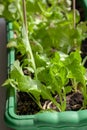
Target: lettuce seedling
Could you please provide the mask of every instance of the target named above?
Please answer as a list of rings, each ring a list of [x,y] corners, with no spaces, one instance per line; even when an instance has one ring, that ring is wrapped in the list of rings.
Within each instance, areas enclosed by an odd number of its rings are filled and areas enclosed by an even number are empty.
[[[1,1],[0,5],[1,9],[0,15],[5,17],[8,20],[13,22],[13,29],[16,34],[16,39],[12,38],[9,42],[7,46],[10,47],[15,47],[16,53],[16,57],[20,57],[21,58],[17,58],[15,62],[14,62],[10,72],[9,77],[3,85],[6,86],[11,86],[15,88],[16,90],[28,93],[41,109],[43,109],[43,107],[41,103],[41,98],[46,99],[44,100],[49,100],[55,105],[59,112],[60,111],[65,111],[66,109],[66,95],[70,93],[71,92],[75,92],[79,91],[83,93],[84,99],[83,104],[84,108],[86,107],[87,103],[87,98],[86,94],[87,92],[85,75],[86,71],[82,64],[82,60],[80,54],[81,45],[82,41],[83,40],[87,37],[87,33],[86,28],[87,30],[86,22],[80,22],[80,16],[77,10],[76,13],[76,26],[77,27],[73,28],[73,12],[70,7],[68,10],[67,4],[68,3],[64,1],[52,0],[50,2],[51,7],[46,1],[37,0],[33,1],[29,0],[26,0],[26,10],[23,10],[22,0],[15,1],[17,0],[8,0],[5,2]],[[24,70],[27,70],[28,74],[26,75],[24,74]],[[59,99],[59,101],[57,101],[55,97],[57,95]],[[26,18],[24,18],[24,14],[22,13],[25,13]]]

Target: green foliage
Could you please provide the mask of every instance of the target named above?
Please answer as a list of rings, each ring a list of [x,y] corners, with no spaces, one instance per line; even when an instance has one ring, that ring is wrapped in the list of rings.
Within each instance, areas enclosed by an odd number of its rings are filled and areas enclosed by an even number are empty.
[[[18,0],[16,3],[16,0],[7,0],[6,2],[2,0],[3,1],[0,0],[0,6],[1,8],[0,13],[1,17],[6,17],[4,18],[10,21],[16,20],[20,18],[20,14],[18,12],[20,8],[21,11],[21,5],[20,7],[21,1],[22,0]]]
[[[10,76],[3,85],[5,86],[9,86],[9,85],[13,87],[19,91],[27,92],[39,106],[42,110],[42,107],[40,101],[40,96],[41,98],[50,100],[54,104],[55,104],[59,111],[63,111],[66,110],[66,94],[78,91],[78,87],[79,87],[79,91],[81,91],[84,97],[83,107],[84,105],[84,108],[87,104],[87,97],[86,82],[87,80],[85,76],[86,74],[86,69],[83,67],[80,52],[82,41],[83,40],[87,37],[87,29],[86,22],[80,22],[80,16],[78,11],[76,9],[76,26],[74,29],[73,24],[73,12],[71,8],[71,1],[69,0],[33,0],[26,0],[27,25],[27,29],[26,29],[23,17],[23,5],[21,0],[15,1],[17,0],[7,0],[6,2],[2,0],[1,2],[0,0],[0,16],[5,18],[7,20],[13,22],[13,29],[16,35],[16,38],[11,38],[7,46],[8,48],[12,48],[14,47],[16,51],[16,58],[20,53],[21,57],[22,58],[18,58],[13,64],[13,66],[10,72]],[[57,94],[59,97],[60,102],[58,103],[54,97],[55,96],[52,96]],[[25,75],[23,70],[27,69],[28,75]],[[71,84],[68,83],[71,82]]]

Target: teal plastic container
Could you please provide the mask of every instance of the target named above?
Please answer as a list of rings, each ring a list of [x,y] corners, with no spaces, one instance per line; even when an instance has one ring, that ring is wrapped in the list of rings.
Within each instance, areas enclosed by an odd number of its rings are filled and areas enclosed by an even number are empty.
[[[7,101],[6,103],[5,120],[6,123],[9,127],[14,129],[15,130],[87,130],[87,110],[83,110],[76,112],[72,111],[60,112],[52,112],[48,111],[40,113],[38,113],[34,115],[28,115],[20,116],[15,113],[16,99],[16,92],[13,88],[9,88],[8,91]]]
[[[15,130],[87,130],[87,110],[83,110],[76,112],[72,111],[60,112],[53,112],[47,111],[40,113],[38,113],[34,115],[24,115],[20,116],[16,114],[16,90],[12,88],[9,88],[7,92],[6,111],[5,109],[5,121],[7,125]],[[9,73],[9,69],[11,69],[11,65],[13,64],[15,57],[15,53],[14,49],[8,51],[8,75]],[[13,32],[11,27],[12,25],[10,22],[9,27],[10,25],[8,32],[8,40],[13,37]]]
[[[72,111],[60,112],[53,112],[47,111],[40,113],[38,113],[34,115],[24,115],[20,116],[16,114],[16,93],[15,89],[11,88],[9,88],[7,92],[6,108],[5,113],[5,121],[7,125],[8,126],[13,129],[16,130],[87,130],[87,110],[81,110],[76,112]],[[9,70],[14,61],[15,57],[15,53],[14,49],[8,51],[8,73],[9,75]],[[13,37],[12,24],[10,23],[9,22],[7,30],[8,32],[8,40]],[[87,13],[86,15],[87,9],[87,0],[81,0],[82,4],[85,9],[85,18],[87,18]]]

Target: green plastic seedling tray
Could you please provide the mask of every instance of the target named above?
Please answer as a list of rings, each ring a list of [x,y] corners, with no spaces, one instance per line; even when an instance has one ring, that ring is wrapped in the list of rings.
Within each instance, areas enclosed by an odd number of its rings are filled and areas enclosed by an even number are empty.
[[[15,113],[16,103],[16,92],[13,88],[9,88],[8,91],[7,101],[6,103],[5,120],[6,123],[9,127],[14,129],[15,130],[87,130],[87,110],[83,110],[76,112],[71,111],[61,112],[52,112],[48,111],[40,113],[38,113],[34,115],[25,115],[20,116]]]
[[[20,116],[15,113],[16,109],[16,90],[12,88],[9,88],[7,92],[6,110],[5,113],[5,121],[7,125],[11,128],[15,130],[87,130],[87,110],[81,110],[76,112],[72,111],[60,112],[53,112],[47,111],[35,114],[36,115],[24,115]],[[9,69],[13,63],[15,58],[15,54],[14,49],[8,51],[8,72],[9,74]],[[8,40],[13,37],[12,24],[10,23],[9,22],[7,30],[8,32]],[[87,4],[87,0],[83,0],[83,6],[85,3],[85,9],[86,11]]]

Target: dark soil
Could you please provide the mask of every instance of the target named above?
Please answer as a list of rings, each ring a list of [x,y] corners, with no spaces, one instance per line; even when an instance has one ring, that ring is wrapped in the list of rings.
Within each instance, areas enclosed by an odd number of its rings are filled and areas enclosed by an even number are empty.
[[[17,101],[18,99],[17,104],[17,114],[20,115],[26,115],[34,113],[32,114],[34,114],[38,112],[39,110],[40,112],[40,109],[37,105],[27,93],[23,92],[18,92],[17,95]]]
[[[27,93],[22,92],[18,92],[18,96],[17,109],[17,114],[20,115],[27,115],[34,114],[40,111],[40,108],[38,106],[31,98]],[[75,111],[80,110],[82,107],[83,97],[81,93],[79,92],[75,92],[77,93],[72,93],[68,95],[67,94],[66,103],[67,106],[66,111],[72,111],[70,110]],[[54,104],[51,104],[53,103],[47,100],[44,101],[44,99],[42,103],[43,109],[44,111],[44,109],[48,110],[53,109],[51,110],[59,111]],[[55,98],[59,103],[59,99],[57,95],[56,94]]]

